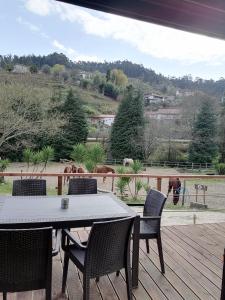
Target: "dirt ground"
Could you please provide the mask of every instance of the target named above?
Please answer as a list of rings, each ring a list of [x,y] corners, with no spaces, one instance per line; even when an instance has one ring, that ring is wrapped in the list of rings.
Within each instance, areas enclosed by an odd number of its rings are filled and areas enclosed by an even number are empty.
[[[188,180],[184,183],[184,180],[181,180],[182,184],[181,193],[178,207],[181,205],[182,199],[184,199],[185,206],[188,207],[190,202],[196,200],[194,184],[202,184],[207,185],[208,189],[206,193],[205,201],[209,208],[214,209],[225,209],[225,180],[209,179],[200,180],[196,179]],[[143,173],[154,175],[172,175],[179,176],[179,174],[185,175],[185,173],[180,173],[180,171],[173,168],[165,168],[147,167]],[[63,173],[66,164],[58,163],[49,163],[45,172],[52,172]],[[8,172],[25,172],[27,171],[25,163],[12,163],[7,169]],[[107,178],[104,184],[102,178],[97,178],[98,182],[98,188],[110,191],[112,187],[112,178]],[[47,177],[47,184],[49,188],[56,191],[57,183],[57,177]],[[162,179],[162,191],[167,195],[168,185],[168,179]],[[152,179],[148,182],[151,188],[156,188],[157,184],[156,179]],[[199,193],[197,200],[199,203],[203,203],[203,199],[202,192]],[[140,190],[140,195],[142,195],[144,200],[146,193],[144,190]],[[66,194],[67,193],[68,185],[66,184],[63,188],[63,192]],[[172,202],[172,196],[170,194],[168,199],[167,204],[173,203]],[[116,181],[115,179],[113,192],[118,193],[116,186]],[[12,176],[5,179],[8,181],[12,181],[13,180]],[[131,184],[131,189],[134,190],[134,184],[135,183]],[[147,179],[143,179],[143,181],[147,182]],[[171,204],[171,209],[174,206]],[[115,170],[117,168],[115,165]],[[32,171],[32,168],[29,169]]]

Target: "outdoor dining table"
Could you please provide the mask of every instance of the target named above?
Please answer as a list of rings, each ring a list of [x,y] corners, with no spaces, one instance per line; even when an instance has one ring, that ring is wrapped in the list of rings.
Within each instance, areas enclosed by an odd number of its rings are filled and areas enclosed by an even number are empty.
[[[62,196],[0,196],[0,229],[23,228],[31,228],[46,227],[50,226],[56,229],[75,228],[80,227],[91,226],[94,222],[112,220],[133,216],[135,216],[133,235],[132,274],[132,284],[133,288],[138,287],[138,274],[139,252],[139,227],[140,217],[131,209],[114,195],[110,193],[103,193],[101,194],[95,194],[66,196],[69,200],[69,206],[66,210],[61,208],[61,202]]]

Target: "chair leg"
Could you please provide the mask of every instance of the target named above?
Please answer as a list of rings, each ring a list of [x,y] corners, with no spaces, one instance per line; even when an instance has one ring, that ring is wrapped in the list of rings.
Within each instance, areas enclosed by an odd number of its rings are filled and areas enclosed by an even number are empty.
[[[96,278],[96,282],[99,282],[100,278],[98,275]]]
[[[119,276],[120,272],[119,270],[117,271],[116,272],[116,276]]]
[[[146,239],[146,250],[148,254],[149,252],[149,241],[150,240]]]
[[[49,286],[46,290],[46,300],[51,300],[52,298],[52,293],[51,286]]]
[[[90,284],[90,279],[84,272],[83,277],[83,300],[89,300],[89,296]]]
[[[64,262],[63,273],[62,288],[62,293],[65,293],[66,287],[67,275],[68,271],[69,257],[67,253],[68,252],[65,252],[64,257]]]
[[[7,293],[5,292],[3,292],[3,300],[7,300]]]
[[[127,294],[128,300],[132,300],[132,283],[131,270],[130,265],[126,266],[125,269],[126,282],[127,288]]]
[[[165,272],[164,261],[163,257],[162,244],[161,240],[161,236],[160,234],[157,238],[158,251],[159,255],[160,262],[161,268],[161,273],[164,274]]]

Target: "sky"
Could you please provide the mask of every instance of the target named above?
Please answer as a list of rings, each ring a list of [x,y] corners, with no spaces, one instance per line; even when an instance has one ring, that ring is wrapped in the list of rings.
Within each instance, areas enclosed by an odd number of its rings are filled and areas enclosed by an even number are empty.
[[[142,65],[166,76],[174,76],[179,77],[191,74],[193,78],[200,77],[204,79],[218,79],[225,76],[225,41],[204,36],[185,32],[157,25],[83,8],[76,6],[57,2],[53,0],[0,0],[0,55],[10,54],[23,55],[29,54],[44,55],[54,52],[65,53],[72,61],[97,61],[102,62],[107,61],[128,60]]]

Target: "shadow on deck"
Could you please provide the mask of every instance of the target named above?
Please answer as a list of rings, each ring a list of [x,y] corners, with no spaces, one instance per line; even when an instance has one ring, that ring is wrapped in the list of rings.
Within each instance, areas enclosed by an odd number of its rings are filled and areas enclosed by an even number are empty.
[[[162,227],[162,239],[164,254],[166,272],[164,276],[159,272],[160,268],[156,243],[150,240],[150,254],[146,255],[145,243],[141,240],[140,247],[140,263],[139,288],[133,291],[134,299],[139,300],[163,300],[168,299],[175,300],[188,299],[186,300],[209,299],[220,299],[221,281],[223,261],[223,253],[225,245],[225,223],[213,224],[190,225]],[[54,258],[53,267],[53,299],[58,300],[64,299],[77,300],[82,300],[82,274],[80,274],[71,262],[68,275],[67,297],[60,294],[62,274],[62,257],[63,253]],[[123,271],[118,278],[114,273],[109,276],[101,277],[99,282],[91,281],[91,295],[90,299],[95,300],[106,299],[115,300],[126,300],[126,289]],[[44,291],[35,291],[32,292],[8,294],[8,300],[39,300],[44,299]],[[83,241],[87,238],[87,231],[79,230],[74,233]]]

